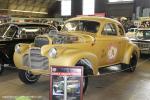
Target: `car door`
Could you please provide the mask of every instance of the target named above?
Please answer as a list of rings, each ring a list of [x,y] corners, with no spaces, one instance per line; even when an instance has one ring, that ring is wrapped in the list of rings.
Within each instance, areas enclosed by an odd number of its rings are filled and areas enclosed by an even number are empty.
[[[120,47],[123,49],[120,49],[120,60],[123,59],[124,54],[126,51],[126,45],[127,47],[126,43],[128,43],[127,37],[125,37],[125,32],[123,28],[123,26],[118,24],[117,27],[118,27],[118,31],[119,37],[118,35],[117,40],[119,41]]]
[[[100,66],[101,64],[107,66],[112,64],[116,64],[120,62],[120,41],[118,39],[118,34],[116,24],[112,22],[108,22],[106,23],[105,23],[101,33],[101,35],[98,40],[101,44],[102,46],[99,48],[101,52],[101,55],[99,59],[103,60],[100,62]]]
[[[18,28],[14,25],[9,25],[9,26],[6,32],[5,33],[5,38],[6,42],[4,43],[6,43],[5,50],[6,57],[9,59],[8,63],[11,63],[13,56],[14,51],[14,47],[16,43],[14,40],[14,38],[18,31]]]

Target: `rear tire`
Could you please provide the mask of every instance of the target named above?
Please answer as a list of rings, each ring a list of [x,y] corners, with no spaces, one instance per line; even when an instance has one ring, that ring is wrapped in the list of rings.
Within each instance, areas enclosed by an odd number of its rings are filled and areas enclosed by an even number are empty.
[[[136,54],[133,53],[130,59],[130,60],[129,64],[123,64],[122,66],[123,70],[125,70],[127,72],[134,72],[136,68],[137,64],[137,59],[138,61]]]
[[[18,74],[21,81],[26,84],[31,84],[35,83],[39,80],[40,76],[41,75],[33,75],[32,73],[25,70],[19,70]]]
[[[0,61],[0,74],[2,74],[4,70],[4,64],[1,58]]]

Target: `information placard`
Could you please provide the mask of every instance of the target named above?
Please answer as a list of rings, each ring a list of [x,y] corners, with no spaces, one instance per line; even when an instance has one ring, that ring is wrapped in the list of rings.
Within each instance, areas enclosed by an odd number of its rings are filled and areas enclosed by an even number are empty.
[[[82,67],[71,67],[57,66],[54,66],[52,67],[51,68],[50,86],[50,100],[82,100],[83,98],[83,91],[82,93],[83,85],[83,71]]]

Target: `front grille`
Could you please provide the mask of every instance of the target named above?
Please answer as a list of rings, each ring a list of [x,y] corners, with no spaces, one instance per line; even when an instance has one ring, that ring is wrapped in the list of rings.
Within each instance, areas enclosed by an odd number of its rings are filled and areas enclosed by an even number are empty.
[[[29,55],[27,54],[23,56],[23,65],[26,66],[30,66],[29,61]]]
[[[44,56],[41,56],[41,50],[36,48],[37,49],[30,49],[30,51],[29,55],[25,55],[23,60],[23,64],[26,66],[28,66],[32,68],[33,69],[41,69],[46,70],[50,67],[49,66],[48,58]]]
[[[48,38],[44,37],[36,37],[34,43],[35,41],[35,46],[38,47],[42,47],[44,45],[49,44],[49,42]]]

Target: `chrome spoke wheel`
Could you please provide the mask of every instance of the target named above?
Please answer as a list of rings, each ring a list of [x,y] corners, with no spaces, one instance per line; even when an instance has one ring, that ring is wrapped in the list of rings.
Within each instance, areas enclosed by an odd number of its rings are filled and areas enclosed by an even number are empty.
[[[32,74],[31,72],[26,71],[25,74],[26,79],[28,79],[30,81],[36,81],[37,80],[37,76]]]
[[[25,70],[19,70],[19,77],[22,82],[26,84],[31,84],[35,83],[39,80],[40,76],[41,75],[35,75],[30,72],[29,72]]]

